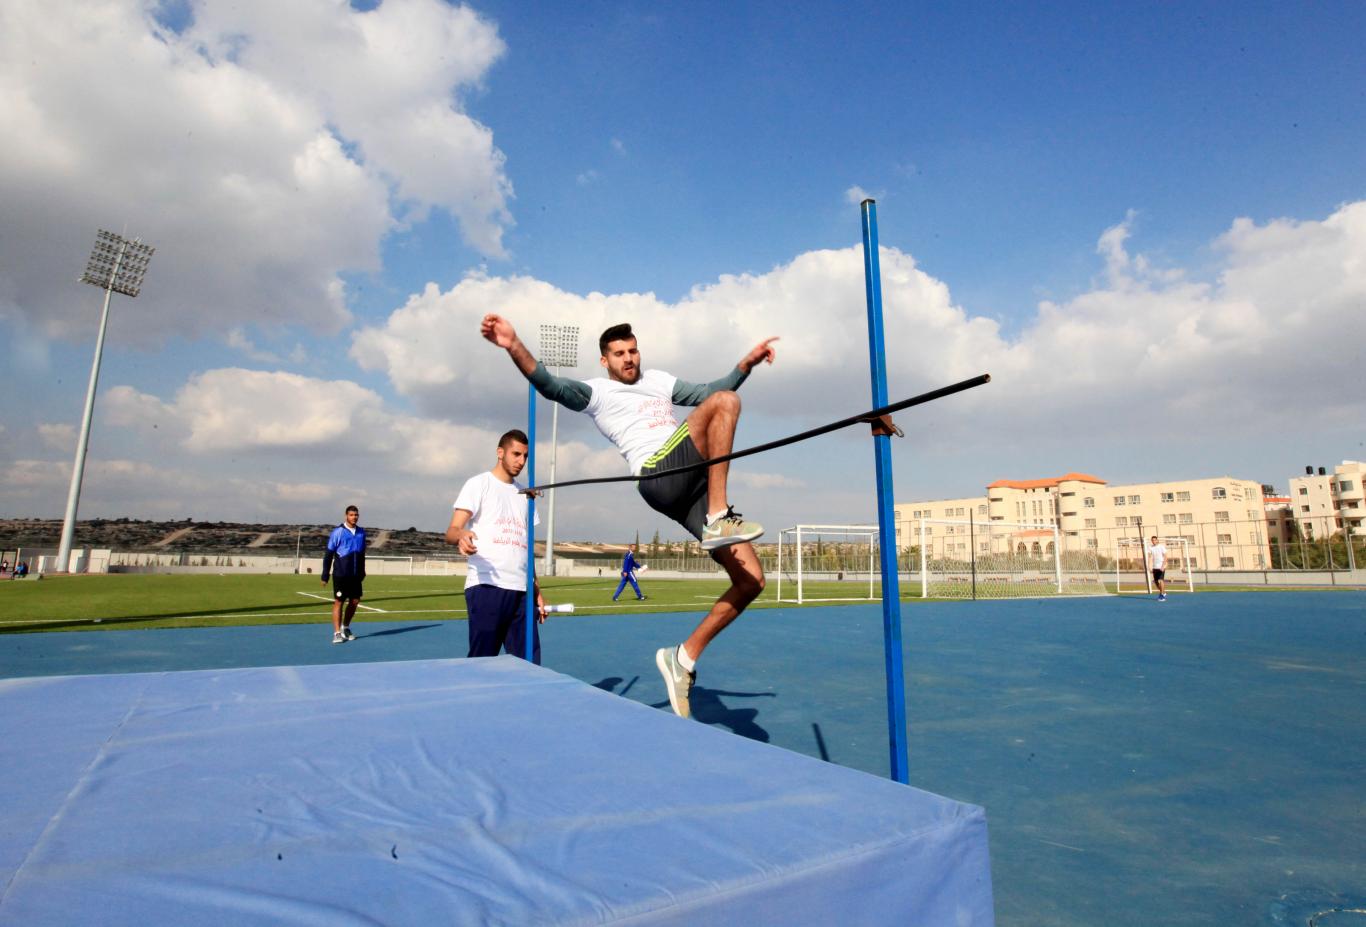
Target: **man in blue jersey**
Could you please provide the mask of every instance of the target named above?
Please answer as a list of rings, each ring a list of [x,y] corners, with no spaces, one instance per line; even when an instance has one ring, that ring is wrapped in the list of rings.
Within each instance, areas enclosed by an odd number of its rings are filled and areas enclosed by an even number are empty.
[[[621,568],[621,580],[612,598],[616,602],[627,583],[629,582],[639,601],[645,598],[640,589],[635,575],[638,565],[635,559],[636,545],[632,544],[626,550]]]
[[[344,522],[331,533],[323,559],[321,582],[326,585],[330,574],[334,584],[333,607],[334,644],[341,644],[356,639],[349,626],[363,594],[362,583],[365,577],[365,556],[366,538],[364,529],[358,526],[359,512],[357,506],[351,505],[346,508]]]
[[[481,320],[481,336],[506,351],[516,366],[542,396],[590,416],[602,434],[618,447],[634,474],[643,476],[675,470],[730,454],[741,409],[736,391],[758,364],[775,360],[774,338],[765,339],[743,356],[729,373],[707,384],[689,383],[659,369],[645,369],[630,324],[613,325],[600,335],[600,362],[607,376],[584,381],[555,376],[533,357],[508,320],[492,313]],[[710,642],[765,589],[764,572],[750,542],[764,533],[761,524],[745,520],[727,501],[728,461],[638,482],[637,489],[646,504],[686,528],[729,576],[731,584],[683,643],[656,651],[656,664],[663,677],[672,710],[681,717],[690,717],[689,695],[696,678],[696,662]],[[680,426],[676,421],[674,405],[695,407]]]

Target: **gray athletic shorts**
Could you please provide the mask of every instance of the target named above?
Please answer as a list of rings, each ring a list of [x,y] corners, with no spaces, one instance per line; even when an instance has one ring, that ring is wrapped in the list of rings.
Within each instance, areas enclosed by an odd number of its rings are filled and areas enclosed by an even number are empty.
[[[651,508],[673,519],[700,541],[707,514],[707,478],[706,467],[687,472],[638,482],[638,491]],[[646,462],[641,468],[641,476],[701,462],[703,458],[690,436],[688,424],[686,420]]]

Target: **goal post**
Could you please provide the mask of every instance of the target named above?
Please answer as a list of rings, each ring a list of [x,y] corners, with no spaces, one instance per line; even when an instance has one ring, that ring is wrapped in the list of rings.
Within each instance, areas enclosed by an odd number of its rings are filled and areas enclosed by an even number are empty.
[[[877,567],[879,528],[875,525],[797,525],[780,531],[777,564],[777,601],[801,603],[817,601],[864,601],[878,598]]]
[[[1114,581],[1116,592],[1122,594],[1154,592],[1151,579],[1147,540],[1141,537],[1120,537],[1115,540]],[[1183,589],[1188,592],[1195,592],[1193,576],[1198,566],[1194,559],[1192,539],[1181,536],[1158,537],[1166,549],[1164,577],[1167,590]]]
[[[918,530],[921,597],[958,599],[1039,597],[1108,594],[1101,575],[1098,552],[1081,536],[1062,533],[1057,526],[996,521],[919,519]]]

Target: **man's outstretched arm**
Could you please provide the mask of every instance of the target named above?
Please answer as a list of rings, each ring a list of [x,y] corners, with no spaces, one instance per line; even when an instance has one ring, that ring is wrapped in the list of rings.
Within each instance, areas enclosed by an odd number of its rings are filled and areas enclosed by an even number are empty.
[[[569,378],[554,376],[534,357],[518,336],[509,321],[495,314],[487,314],[480,324],[481,335],[490,342],[506,350],[516,366],[541,395],[574,411],[584,411],[591,398],[591,388],[583,382]]]
[[[776,350],[770,345],[779,338],[774,337],[766,339],[749,352],[731,371],[721,378],[706,384],[695,384],[680,380],[675,383],[672,399],[675,404],[695,407],[713,393],[722,390],[736,390],[747,378],[752,369],[761,362],[772,363],[776,356]]]

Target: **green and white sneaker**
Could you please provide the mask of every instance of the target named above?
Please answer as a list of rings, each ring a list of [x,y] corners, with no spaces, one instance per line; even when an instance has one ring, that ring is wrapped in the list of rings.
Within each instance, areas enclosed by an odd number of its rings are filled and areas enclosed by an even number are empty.
[[[761,536],[764,532],[763,526],[756,522],[745,521],[741,515],[735,512],[733,506],[728,506],[725,514],[716,519],[713,523],[704,526],[700,547],[706,551],[753,540]]]
[[[685,671],[678,662],[677,647],[669,648],[658,649],[656,656],[656,664],[663,677],[672,710],[681,718],[690,718],[689,694],[696,678],[696,673]]]

